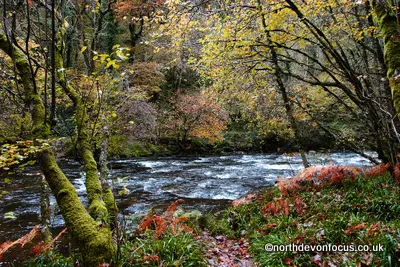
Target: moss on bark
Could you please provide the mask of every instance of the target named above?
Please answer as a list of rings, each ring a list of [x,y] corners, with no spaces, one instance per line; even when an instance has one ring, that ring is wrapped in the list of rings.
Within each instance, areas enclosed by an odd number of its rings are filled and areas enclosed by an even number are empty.
[[[56,199],[58,205],[63,215],[64,220],[70,234],[82,253],[84,266],[97,266],[103,262],[111,260],[115,253],[115,249],[112,243],[112,232],[106,227],[99,226],[88,213],[78,198],[75,188],[65,176],[58,166],[53,153],[48,147],[41,152],[40,160],[42,170]]]
[[[24,97],[25,104],[29,107],[31,115],[33,126],[31,131],[34,138],[40,137],[45,138],[49,136],[50,132],[50,127],[46,122],[45,113],[45,109],[44,105],[40,96],[40,92],[35,90],[34,82],[34,78],[31,72],[29,62],[27,56],[17,47],[11,44],[7,39],[6,34],[0,34],[0,49],[4,51],[12,60],[17,70],[22,82],[24,90]]]
[[[112,233],[108,227],[103,227],[95,222],[86,210],[80,201],[74,187],[65,176],[56,163],[55,157],[50,148],[44,148],[40,154],[40,160],[41,168],[49,185],[56,199],[66,225],[70,234],[82,253],[83,259],[83,266],[95,267],[104,262],[109,262],[115,254],[115,248],[112,242]],[[47,137],[49,134],[49,127],[46,122],[45,117],[45,109],[39,93],[35,90],[33,77],[31,73],[28,59],[20,49],[14,46],[9,42],[4,34],[0,34],[0,49],[7,53],[13,61],[21,78],[24,89],[26,103],[30,108],[33,124],[32,134],[36,137]],[[89,161],[90,173],[94,172],[93,165],[96,169],[96,163],[93,158],[93,161]],[[100,201],[92,201],[99,207],[106,206]],[[93,156],[90,152],[87,157]]]
[[[111,225],[112,219],[116,210],[115,200],[111,191],[104,196],[96,162],[94,158],[90,142],[90,137],[88,133],[89,125],[89,120],[86,106],[82,98],[76,90],[68,82],[63,71],[58,72],[57,79],[64,92],[69,96],[75,107],[76,111],[75,118],[77,125],[78,134],[77,135],[77,144],[78,150],[84,162],[86,173],[86,182],[85,182],[89,203],[89,212],[96,221],[101,221]],[[62,30],[57,36],[58,39],[56,47],[56,65],[57,69],[63,69],[63,51]],[[112,208],[112,210],[108,210],[108,208]]]
[[[393,11],[391,6],[385,1],[373,0],[371,3],[375,13],[377,21],[380,27],[381,33],[384,39],[384,61],[388,68],[387,77],[389,80],[392,93],[392,99],[398,115],[399,117],[400,111],[400,38],[399,27],[396,16]]]

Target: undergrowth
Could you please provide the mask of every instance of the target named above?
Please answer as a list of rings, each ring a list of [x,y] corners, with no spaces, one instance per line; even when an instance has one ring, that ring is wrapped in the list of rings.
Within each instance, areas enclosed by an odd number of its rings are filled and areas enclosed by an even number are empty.
[[[352,171],[344,170],[339,167],[333,167],[329,170],[322,170],[309,179],[297,180],[295,185],[288,183],[268,190],[255,201],[249,204],[229,208],[225,213],[223,219],[210,225],[210,231],[235,237],[247,236],[251,245],[250,250],[254,255],[256,261],[261,266],[398,266],[400,257],[400,249],[399,245],[400,237],[400,188],[394,179],[386,173],[387,169],[381,166],[356,176]],[[265,244],[282,245],[296,244],[321,245],[382,245],[385,250],[377,252],[266,252]],[[327,175],[332,176],[328,180]]]

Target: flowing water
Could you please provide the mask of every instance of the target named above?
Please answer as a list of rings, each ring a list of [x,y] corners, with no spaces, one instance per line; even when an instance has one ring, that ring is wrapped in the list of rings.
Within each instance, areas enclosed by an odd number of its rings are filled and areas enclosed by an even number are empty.
[[[114,160],[110,162],[111,175],[116,194],[123,192],[127,194],[117,196],[117,202],[122,214],[130,216],[147,213],[151,208],[160,209],[180,198],[185,200],[184,209],[188,211],[196,209],[205,212],[220,210],[232,201],[250,193],[275,184],[277,177],[290,177],[302,169],[300,156],[289,156],[278,154],[247,154],[242,155],[207,156],[201,157],[176,157],[148,158],[124,160]],[[37,169],[29,168],[23,172],[6,176],[13,182],[6,185],[1,178],[0,186],[11,193],[0,199],[0,243],[19,238],[35,225],[39,223],[40,203],[40,176]],[[318,166],[333,164],[360,166],[370,165],[369,161],[358,155],[347,151],[328,154],[313,153],[308,155],[311,163]],[[85,204],[85,197],[84,174],[80,168],[81,164],[73,161],[61,160],[60,165],[67,176],[75,186],[81,199]],[[51,222],[53,227],[58,228],[62,227],[63,221],[55,204],[55,199],[51,198],[53,216]],[[16,219],[3,219],[5,212],[14,212]]]

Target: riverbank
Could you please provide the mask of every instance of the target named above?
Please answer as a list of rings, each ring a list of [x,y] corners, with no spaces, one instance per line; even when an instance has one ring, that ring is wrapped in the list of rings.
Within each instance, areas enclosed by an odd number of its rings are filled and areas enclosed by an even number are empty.
[[[118,260],[109,266],[279,266],[397,266],[400,256],[400,220],[398,216],[400,212],[400,185],[387,172],[387,167],[381,165],[365,171],[354,167],[344,167],[336,166],[310,169],[291,180],[280,180],[277,186],[265,190],[259,195],[251,195],[233,203],[232,207],[216,214],[182,213],[179,207],[182,201],[176,201],[163,212],[151,213],[141,220],[139,228],[133,232],[128,229],[124,229],[126,236],[122,244]],[[61,257],[53,251],[36,257],[28,266],[72,266],[73,259]],[[266,251],[266,243],[271,246],[302,245],[330,247],[331,251]],[[339,252],[341,244],[350,250],[370,248],[378,251]]]
[[[381,167],[375,167],[363,175],[357,175],[353,172],[342,168],[330,168],[313,176],[309,175],[292,183],[286,181],[278,186],[268,190],[254,201],[248,204],[230,208],[225,213],[223,219],[210,226],[211,233],[237,237],[245,236],[250,244],[249,250],[260,266],[398,266],[400,256],[399,237],[400,221],[398,215],[400,211],[400,185]],[[271,247],[291,244],[298,245],[325,246],[337,246],[329,251],[294,252],[290,251],[270,252],[266,251],[267,244]],[[364,251],[356,252],[341,252],[337,249],[339,245],[354,246],[362,245],[371,248],[383,248],[383,251],[368,252]]]
[[[120,135],[110,136],[108,146],[108,156],[113,159],[120,158],[136,158],[154,156],[192,155],[214,155],[238,153],[288,153],[299,150],[293,139],[276,137],[270,138],[261,138],[249,132],[227,132],[224,139],[219,141],[213,142],[199,138],[194,138],[183,141],[179,141],[174,138],[159,138],[152,140],[130,140],[129,136]],[[305,148],[306,151],[343,150],[346,148],[325,140],[313,140],[309,142]],[[59,146],[63,154],[69,157],[76,155],[74,143],[69,139],[64,139],[65,144]]]
[[[400,188],[383,166],[374,167],[362,173],[358,168],[336,167],[310,171],[297,179],[289,181],[285,180],[276,187],[267,190],[258,197],[252,195],[246,198],[246,204],[242,205],[238,202],[232,207],[223,212],[219,217],[214,215],[204,216],[185,224],[193,226],[190,232],[192,238],[190,247],[196,248],[193,254],[181,255],[179,262],[180,266],[200,266],[204,265],[211,266],[377,266],[398,266],[400,256],[399,237],[400,221],[398,215],[400,211]],[[138,266],[144,261],[151,266],[157,266],[161,263],[166,266],[174,266],[174,262],[164,257],[160,257],[157,250],[151,249],[154,245],[149,241],[149,251],[141,247],[132,264]],[[272,252],[266,251],[271,247],[291,245],[331,246],[330,251],[279,251]],[[136,237],[134,251],[138,251],[139,244],[144,244],[142,237]],[[152,236],[157,235],[157,223],[154,229],[148,228],[146,233]],[[169,244],[171,237],[167,234],[161,244]],[[171,253],[182,249],[179,245],[189,245],[176,243],[177,247],[171,249]],[[353,252],[353,248],[362,250],[369,249],[378,251],[363,251]],[[175,225],[179,227],[180,219],[175,217]],[[345,252],[341,251],[341,245],[351,251]],[[180,238],[184,234],[180,233],[175,236]],[[197,259],[193,255],[204,255]]]

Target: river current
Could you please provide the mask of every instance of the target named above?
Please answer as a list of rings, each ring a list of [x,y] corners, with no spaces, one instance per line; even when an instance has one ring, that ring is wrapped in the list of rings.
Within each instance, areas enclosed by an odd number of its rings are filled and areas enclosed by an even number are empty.
[[[151,209],[161,209],[177,199],[185,199],[183,207],[186,211],[197,210],[204,212],[210,212],[222,209],[232,201],[250,193],[275,184],[277,177],[287,177],[295,175],[302,167],[300,157],[277,154],[243,154],[235,155],[188,157],[171,157],[118,160],[112,160],[109,165],[110,169],[110,181],[114,186],[119,208],[123,216],[130,217],[146,213]],[[0,199],[0,243],[19,238],[35,225],[39,223],[40,203],[40,176],[37,169],[32,167],[20,173],[10,175],[11,184],[0,184],[9,194]],[[313,166],[326,166],[332,164],[338,165],[365,166],[371,164],[368,160],[356,154],[348,152],[337,152],[329,154],[310,153],[308,157]],[[84,184],[84,174],[81,169],[81,163],[67,160],[60,160],[60,165],[67,176],[75,186],[80,197],[85,204],[86,191]],[[51,196],[52,210],[51,224],[55,228],[63,227],[63,220],[56,206],[55,200]],[[5,219],[3,214],[14,211],[15,219]]]

